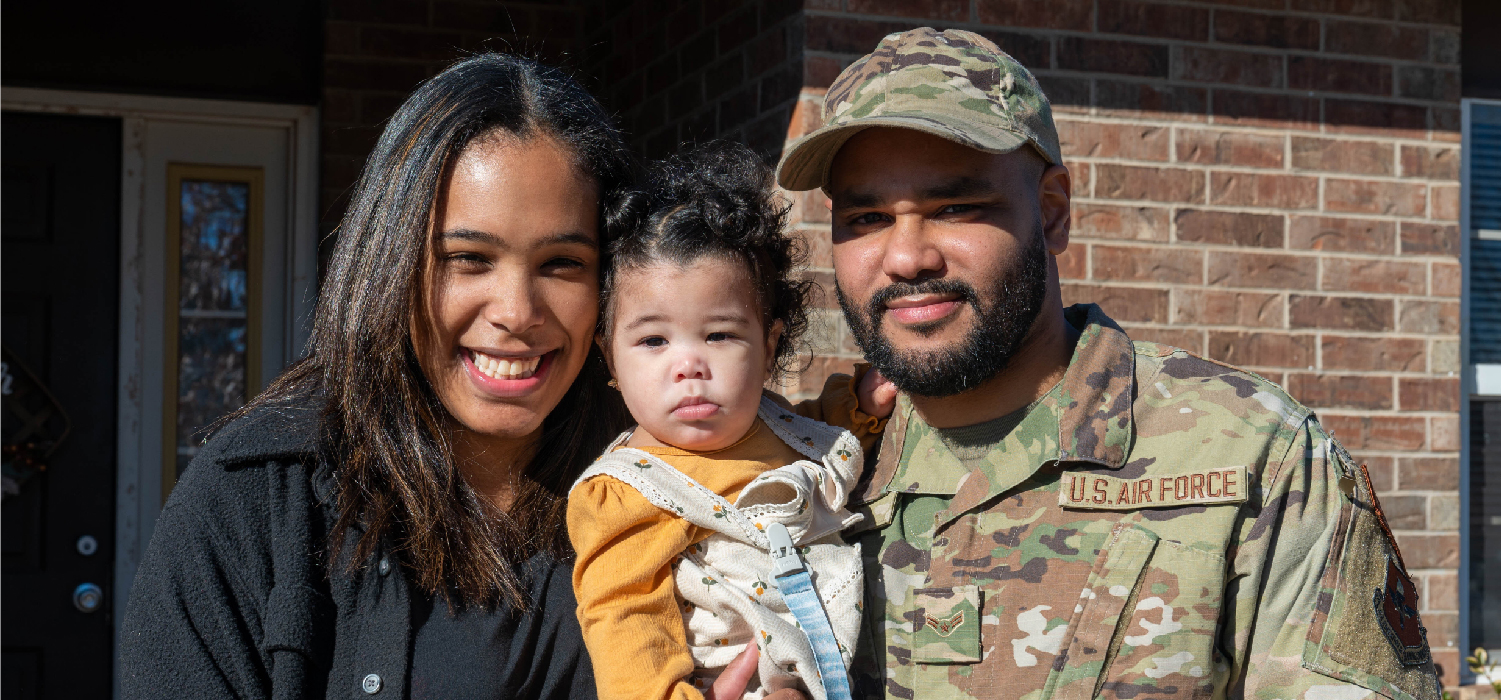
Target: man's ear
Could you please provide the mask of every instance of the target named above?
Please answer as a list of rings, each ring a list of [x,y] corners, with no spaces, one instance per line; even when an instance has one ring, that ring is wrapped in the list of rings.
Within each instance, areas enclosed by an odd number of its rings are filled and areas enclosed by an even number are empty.
[[[767,351],[767,377],[769,378],[776,373],[776,365],[778,344],[784,332],[785,328],[784,322],[780,319],[776,319],[771,325],[767,334],[767,341],[766,345]]]
[[[1044,235],[1048,252],[1055,256],[1063,254],[1068,248],[1070,235],[1071,205],[1071,178],[1067,168],[1061,165],[1051,165],[1044,170],[1041,177],[1038,193]]]

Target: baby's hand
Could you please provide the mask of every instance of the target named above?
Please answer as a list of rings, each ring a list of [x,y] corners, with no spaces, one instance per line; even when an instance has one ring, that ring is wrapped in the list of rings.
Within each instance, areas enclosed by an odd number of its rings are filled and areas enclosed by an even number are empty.
[[[861,412],[876,418],[888,418],[893,411],[896,402],[897,390],[894,384],[889,381],[876,369],[870,368],[863,376],[856,390],[856,395],[858,399],[858,408]]]

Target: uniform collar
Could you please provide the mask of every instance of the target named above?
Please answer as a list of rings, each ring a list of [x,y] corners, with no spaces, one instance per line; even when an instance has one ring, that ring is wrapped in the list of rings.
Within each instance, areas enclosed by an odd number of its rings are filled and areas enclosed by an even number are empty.
[[[1050,461],[1084,461],[1115,469],[1125,464],[1135,435],[1131,403],[1135,394],[1134,349],[1127,335],[1094,304],[1081,304],[1065,309],[1065,318],[1081,333],[1063,379],[1045,395],[999,446],[976,468],[967,468],[915,411],[905,397],[898,403],[895,427],[904,428],[901,438],[888,434],[888,440],[899,439],[902,462],[885,491],[954,495],[948,512],[957,515],[1018,485]]]
[[[1064,378],[1049,396],[1057,402],[1059,452],[1057,461],[1085,461],[1116,470],[1125,464],[1134,439],[1133,401],[1136,394],[1135,379],[1135,350],[1126,333],[1095,304],[1079,304],[1066,309],[1065,317],[1081,334]]]

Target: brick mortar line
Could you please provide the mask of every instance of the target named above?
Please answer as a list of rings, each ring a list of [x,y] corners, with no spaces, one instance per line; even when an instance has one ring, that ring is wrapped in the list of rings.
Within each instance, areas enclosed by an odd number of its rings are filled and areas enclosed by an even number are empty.
[[[1414,264],[1433,263],[1459,263],[1459,257],[1440,254],[1408,254],[1329,251],[1294,248],[1272,248],[1245,246],[1224,243],[1174,242],[1121,238],[1102,238],[1080,233],[1076,240],[1071,232],[1071,242],[1122,248],[1160,249],[1165,248],[1187,251],[1218,252],[1231,252],[1258,255],[1289,255],[1308,258],[1350,260],[1373,262],[1410,262]],[[1211,211],[1221,213],[1259,213],[1200,209],[1195,208],[1191,211]],[[1300,291],[1282,287],[1288,291]],[[1412,296],[1431,296],[1427,295],[1407,295]]]
[[[1065,154],[1065,160],[1088,164],[1121,165],[1162,169],[1166,167],[1177,170],[1223,172],[1241,174],[1270,175],[1288,175],[1362,181],[1418,185],[1457,186],[1461,184],[1459,180],[1451,180],[1407,177],[1396,175],[1367,174],[1338,171],[1300,169],[1285,165],[1278,168],[1269,168],[1232,164],[1206,164],[1193,162],[1154,160],[1115,156],[1100,156],[1080,155],[1070,156]]]
[[[1462,25],[1418,22],[1393,18],[1387,19],[1376,19],[1337,14],[1287,9],[1268,10],[1259,8],[1239,7],[1228,8],[1201,2],[1186,2],[1170,0],[1161,0],[1156,4],[1203,9],[1213,11],[1231,11],[1275,17],[1291,16],[1307,19],[1326,19],[1401,27],[1459,31]],[[1012,27],[967,20],[947,20],[935,17],[896,16],[854,12],[847,10],[803,9],[805,16],[814,16],[888,22],[941,22],[948,28],[968,28],[964,25],[991,28],[1012,33],[1021,33],[1027,30],[1052,33],[1078,33],[1083,30],[1043,27]],[[1219,42],[1213,38],[1214,21],[1207,22],[1208,31],[1204,42],[1227,46],[1245,46],[1241,44]],[[1097,30],[1088,30],[1088,35],[1134,37],[1141,35],[1105,33]],[[1094,10],[1095,26],[1098,26],[1098,12]],[[1141,37],[1160,40],[1161,37]]]
[[[1458,109],[1460,102],[1406,97],[1395,94],[1400,86],[1393,75],[1392,94],[1380,94],[1345,92],[1329,90],[1315,91],[1285,86],[1274,87],[1218,82],[1189,80],[1181,77],[1130,74],[1048,67],[1028,70],[1040,78],[1086,78],[1151,84],[1155,86],[1186,87],[1229,90],[1281,96],[1320,99],[1347,99],[1419,106],[1450,106]],[[1376,57],[1359,57],[1366,59],[1361,62],[1394,68],[1409,67],[1450,69],[1459,73],[1459,64],[1442,64],[1399,59],[1384,59]],[[852,62],[864,55],[807,49],[804,56],[830,59],[845,63]],[[1094,102],[1095,94],[1091,90],[1091,106],[1061,105],[1062,108],[1101,109]],[[1311,58],[1328,57],[1332,54],[1306,51],[1297,55]],[[1281,57],[1290,55],[1291,50],[1270,52],[1263,54]],[[1178,45],[1203,46],[1190,42],[1179,42]],[[1083,34],[1079,37],[1114,36],[1107,35]],[[1049,65],[1056,65],[1056,59],[1052,59]]]
[[[1305,138],[1313,140],[1418,146],[1459,151],[1460,145],[1444,142],[1436,147],[1432,141],[1409,137],[1354,134],[1339,132],[1324,134],[1303,129],[1281,128],[1256,125],[1222,125],[1215,127],[1196,121],[1111,114],[1083,115],[1066,113],[1055,117],[1055,122],[1069,122],[1083,124],[1102,124],[1140,126],[1156,126],[1176,130],[1217,131],[1240,135],[1247,135],[1280,138]],[[1290,161],[1291,153],[1284,153]],[[1174,114],[1169,112],[1159,112],[1159,114]]]
[[[1093,204],[1115,204],[1125,206],[1162,208],[1167,207],[1190,208],[1237,213],[1286,214],[1296,216],[1303,216],[1333,214],[1342,214],[1346,217],[1354,219],[1365,218],[1383,221],[1391,221],[1407,223],[1422,223],[1444,225],[1457,225],[1457,220],[1449,219],[1432,219],[1418,216],[1404,217],[1387,214],[1376,214],[1364,215],[1356,213],[1326,211],[1318,209],[1296,209],[1267,207],[1263,208],[1255,208],[1242,205],[1220,205],[1207,203],[1174,201],[1170,202],[1136,199],[1112,199],[1075,197],[1074,199]]]
[[[965,23],[948,23],[950,28],[978,31],[993,30],[1035,38],[1049,40],[1050,55],[1049,68],[1028,69],[1036,75],[1065,74],[1095,74],[1132,77],[1139,79],[1173,80],[1202,85],[1234,85],[1229,83],[1191,81],[1175,77],[1138,76],[1098,71],[1083,71],[1056,67],[1057,39],[1089,39],[1167,48],[1171,50],[1180,47],[1203,48],[1281,58],[1317,58],[1398,68],[1413,67],[1459,72],[1462,64],[1442,63],[1437,61],[1333,52],[1316,49],[1276,48],[1238,44],[1073,30],[1050,29],[1012,28],[996,25],[974,24],[970,26],[952,26]],[[864,55],[824,50],[808,50],[809,55],[851,62]],[[1286,84],[1289,61],[1284,60],[1282,75]],[[1394,94],[1400,85],[1395,79],[1392,85]],[[1263,89],[1267,89],[1298,90],[1290,87]],[[872,18],[865,21],[890,21]],[[1173,65],[1170,54],[1168,67]]]
[[[1227,205],[1198,202],[1164,201],[1136,199],[1110,199],[1090,196],[1076,195],[1070,199],[1076,203],[1159,209],[1188,209],[1232,213],[1264,214],[1383,222],[1458,226],[1457,220],[1387,214],[1323,211],[1316,209],[1295,209],[1271,207],[1256,207],[1244,205]],[[824,222],[812,222],[800,221],[790,225],[789,230],[830,232],[831,224]],[[1132,239],[1113,239],[1100,239],[1165,244],[1172,241],[1151,241]],[[1093,240],[1097,238],[1088,234],[1080,234]]]

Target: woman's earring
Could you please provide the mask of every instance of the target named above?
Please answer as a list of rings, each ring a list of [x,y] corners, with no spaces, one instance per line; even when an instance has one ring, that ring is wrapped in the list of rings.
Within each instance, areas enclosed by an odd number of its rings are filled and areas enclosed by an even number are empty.
[[[616,379],[612,377],[612,378],[607,381],[607,386],[614,388],[618,390],[618,383]]]

